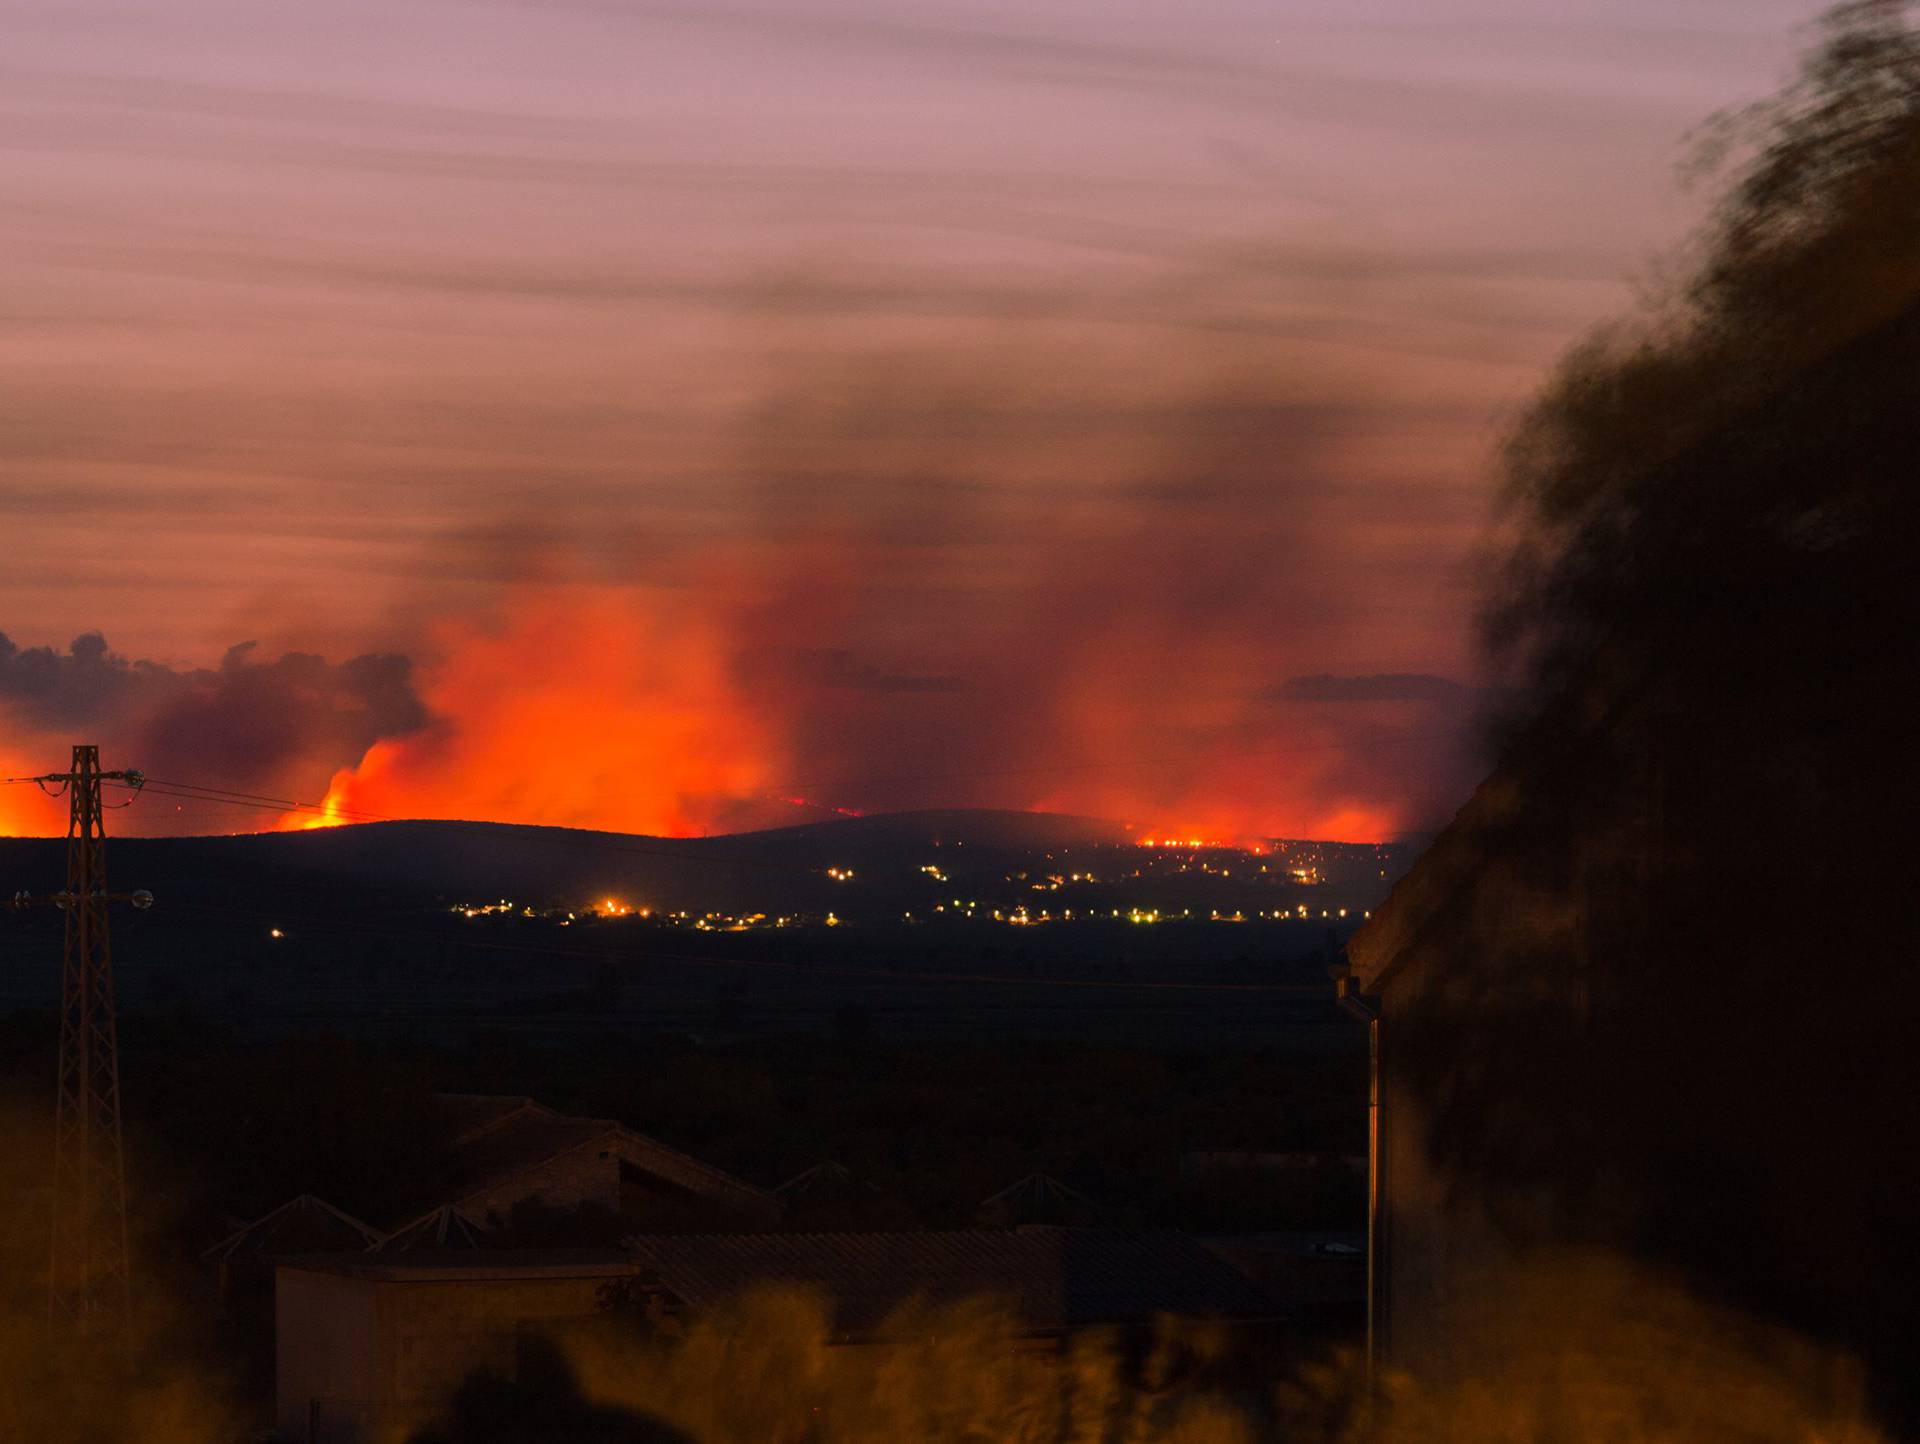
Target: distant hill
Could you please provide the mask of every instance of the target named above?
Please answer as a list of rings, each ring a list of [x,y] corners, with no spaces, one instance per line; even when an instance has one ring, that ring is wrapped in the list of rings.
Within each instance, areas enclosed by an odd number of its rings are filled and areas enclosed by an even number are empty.
[[[1124,827],[1097,819],[1017,812],[941,811],[852,818],[732,836],[680,839],[493,823],[381,822],[305,832],[181,838],[113,838],[107,855],[111,887],[155,894],[151,911],[116,910],[113,926],[120,996],[132,1017],[157,1007],[270,1033],[347,1031],[456,1038],[498,1027],[559,1041],[580,1028],[712,1032],[833,1029],[842,1008],[884,1012],[887,1028],[941,1035],[973,1032],[1174,1037],[1201,1016],[1209,1037],[1306,1036],[1343,1048],[1352,1028],[1323,995],[1326,960],[1404,869],[1410,855],[1399,846],[1280,840],[1261,850],[1138,844]],[[44,1010],[59,993],[61,917],[50,908],[0,914],[0,1009]],[[64,839],[0,839],[0,895],[55,892],[64,880]],[[1299,985],[1305,994],[1144,996],[1103,988],[1132,979]]]
[[[831,903],[833,884],[823,875],[829,867],[869,873],[962,852],[975,867],[1047,850],[1122,846],[1131,840],[1125,827],[1098,819],[1028,812],[951,810],[887,814],[715,837],[676,839],[552,827],[476,822],[401,821],[360,824],[298,832],[195,837],[111,839],[109,869],[115,887],[146,887],[162,899],[209,904],[248,899],[295,904],[318,889],[340,903],[406,904],[432,898],[479,900],[506,898],[541,906],[582,905],[606,896],[661,908],[804,907]],[[64,873],[64,839],[0,839],[0,893],[52,891]]]
[[[1257,860],[1233,848],[1141,847],[1124,826],[1099,819],[1042,813],[956,810],[886,814],[716,837],[676,839],[550,827],[471,822],[394,821],[285,833],[169,838],[113,838],[108,853],[111,886],[151,890],[159,904],[152,921],[206,911],[318,919],[511,902],[518,908],[594,910],[610,899],[635,912],[810,918],[869,923],[998,910],[1088,917],[1151,910],[1158,916],[1258,916],[1282,908],[1335,918],[1358,915],[1378,902],[1413,855],[1405,846],[1304,841],[1277,842]],[[64,878],[64,839],[0,839],[0,896],[56,891]]]

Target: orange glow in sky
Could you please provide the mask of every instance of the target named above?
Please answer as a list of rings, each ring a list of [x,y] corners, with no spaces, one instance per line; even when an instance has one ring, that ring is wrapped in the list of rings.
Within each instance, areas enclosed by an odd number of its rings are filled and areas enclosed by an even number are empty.
[[[0,784],[0,836],[64,836],[68,820],[68,806],[64,798],[51,798],[31,783]],[[51,769],[46,758],[30,759],[22,754],[0,750],[0,778],[37,775]]]
[[[291,814],[285,826],[303,829],[375,816],[478,819],[683,836],[715,830],[738,799],[755,797],[783,761],[775,734],[726,674],[723,649],[695,617],[638,604],[616,592],[581,588],[523,597],[498,629],[464,623],[443,627],[437,640],[445,656],[423,679],[423,696],[441,721],[420,733],[382,741],[332,779],[322,813]]]
[[[1666,0],[1136,0],[971,7],[931,0],[796,0],[778,5],[482,6],[460,18],[366,0],[307,8],[170,0],[165,25],[135,8],[29,8],[6,31],[7,106],[29,144],[0,148],[0,295],[32,297],[28,321],[0,331],[2,630],[24,653],[100,629],[130,664],[217,674],[234,643],[329,659],[404,653],[432,723],[422,730],[334,727],[343,694],[292,681],[265,703],[114,712],[140,686],[0,687],[0,736],[32,752],[76,726],[152,774],[326,803],[283,824],[317,827],[367,813],[498,819],[681,834],[909,807],[1035,807],[1111,817],[1159,835],[1376,837],[1450,813],[1470,779],[1419,705],[1278,698],[1298,675],[1414,673],[1470,681],[1469,566],[1488,524],[1493,430],[1569,342],[1631,299],[1634,275],[1704,204],[1669,178],[1677,140],[1715,110],[1770,92],[1805,0],[1683,7]],[[151,797],[121,816],[120,830],[234,830],[280,823],[218,804]],[[0,795],[0,828],[59,832],[64,819],[33,797]],[[517,586],[544,548],[572,558],[546,596]],[[725,585],[687,583],[689,557],[730,557]],[[102,517],[138,545],[124,562],[101,552]],[[950,779],[877,788],[871,776]]]
[[[1296,732],[1297,754],[1243,755],[1263,707],[1237,679],[1259,657],[1258,646],[1229,636],[1199,648],[1134,639],[1118,668],[1071,663],[1021,685],[1012,704],[1024,709],[1026,732],[1008,730],[995,739],[1004,773],[944,775],[953,765],[936,752],[913,763],[871,761],[861,751],[859,713],[836,714],[817,740],[803,736],[805,719],[844,702],[830,686],[828,703],[778,666],[750,664],[755,637],[717,625],[728,613],[700,587],[669,591],[575,585],[509,590],[498,616],[442,624],[434,637],[439,658],[418,679],[435,722],[415,733],[381,740],[332,779],[320,810],[288,814],[279,825],[299,829],[386,818],[461,818],[685,836],[792,822],[796,798],[779,780],[823,765],[814,749],[825,749],[855,790],[876,770],[897,806],[919,801],[910,766],[927,771],[926,791],[946,806],[960,784],[967,803],[1146,820],[1145,834],[1170,841],[1306,836],[1375,842],[1408,824],[1390,800],[1343,798],[1329,772],[1343,762],[1340,741],[1324,724]],[[1191,683],[1176,696],[1134,686],[1130,668],[1168,668],[1174,649],[1184,654]],[[942,692],[920,699],[929,728],[963,705]],[[824,791],[803,804],[814,816],[859,814]],[[1086,757],[1146,760],[1152,765],[1080,768]],[[1050,758],[1067,762],[1059,776],[1047,775]]]

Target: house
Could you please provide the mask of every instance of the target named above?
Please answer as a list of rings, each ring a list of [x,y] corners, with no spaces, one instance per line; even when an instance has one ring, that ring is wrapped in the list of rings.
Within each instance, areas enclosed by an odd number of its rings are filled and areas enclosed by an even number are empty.
[[[593,1316],[607,1285],[636,1277],[641,1269],[619,1251],[420,1249],[396,1255],[351,1253],[280,1259],[276,1272],[276,1420],[279,1437],[302,1444],[400,1444],[439,1416],[463,1381],[482,1369],[513,1378],[526,1340],[541,1328]]]
[[[1495,1203],[1475,1179],[1436,1168],[1429,1145],[1435,1098],[1405,1062],[1404,1043],[1429,1010],[1439,1012],[1478,984],[1471,969],[1460,967],[1454,939],[1471,928],[1489,957],[1519,930],[1528,933],[1528,949],[1549,949],[1570,923],[1531,906],[1523,885],[1483,843],[1521,804],[1514,782],[1497,774],[1481,786],[1349,942],[1335,983],[1343,1005],[1367,1025],[1371,1058],[1367,1265],[1367,1359],[1429,1377],[1445,1377],[1454,1369],[1464,1319],[1517,1260],[1514,1232],[1502,1226]]]
[[[711,1312],[752,1289],[782,1285],[818,1291],[829,1304],[833,1344],[886,1344],[886,1321],[913,1300],[941,1303],[988,1296],[1005,1303],[1015,1324],[1009,1347],[1049,1349],[1081,1330],[1143,1327],[1169,1317],[1228,1322],[1261,1346],[1293,1321],[1287,1303],[1181,1234],[1141,1231],[1022,1228],[1005,1230],[826,1234],[652,1235],[630,1239],[624,1250],[418,1250],[401,1254],[357,1253],[281,1259],[277,1272],[276,1420],[282,1438],[301,1444],[397,1444],[440,1416],[463,1382],[480,1370],[513,1379],[552,1333],[608,1313],[615,1304],[645,1303],[653,1316],[682,1320]]]
[[[910,1209],[902,1199],[837,1162],[829,1161],[809,1167],[775,1188],[774,1193],[781,1205],[784,1227],[802,1232],[863,1231],[913,1227],[915,1222]]]
[[[1344,1346],[1359,1336],[1364,1324],[1367,1258],[1366,1235],[1340,1230],[1287,1230],[1207,1236],[1201,1242],[1212,1253],[1289,1302],[1298,1315],[1303,1335]]]
[[[1034,1171],[978,1203],[974,1216],[977,1223],[991,1227],[1013,1227],[1023,1225],[1064,1225],[1089,1226],[1105,1221],[1103,1209],[1095,1201],[1048,1174]]]
[[[406,1224],[368,1248],[367,1252],[389,1255],[419,1251],[471,1250],[489,1247],[489,1239],[485,1228],[452,1204],[443,1204]]]
[[[448,1155],[455,1188],[444,1203],[478,1224],[508,1219],[517,1203],[536,1201],[561,1210],[596,1204],[611,1214],[640,1217],[655,1227],[769,1226],[780,1218],[780,1203],[771,1193],[613,1121],[564,1116],[526,1096],[443,1095],[443,1101],[454,1130]]]
[[[551,1211],[598,1209],[609,1227],[637,1225],[659,1230],[774,1226],[782,1216],[782,1202],[773,1194],[611,1120],[568,1117],[526,1096],[440,1095],[450,1135],[446,1158],[452,1189],[430,1208],[377,1229],[319,1199],[304,1195],[231,1232],[201,1256],[217,1267],[223,1294],[248,1277],[268,1282],[275,1258],[367,1248],[391,1254],[424,1250],[498,1246],[518,1207],[535,1206]]]
[[[269,1286],[272,1282],[273,1260],[285,1255],[363,1249],[380,1245],[386,1235],[314,1195],[303,1194],[233,1231],[201,1254],[201,1258],[215,1266],[219,1292],[224,1296],[242,1288]]]
[[[861,1233],[646,1236],[627,1240],[628,1256],[644,1268],[644,1289],[660,1298],[668,1315],[699,1315],[757,1288],[782,1285],[817,1292],[828,1301],[836,1343],[883,1340],[887,1320],[911,1301],[939,1304],[988,1297],[1007,1305],[1023,1339],[1056,1341],[1085,1329],[1147,1324],[1161,1317],[1224,1320],[1246,1325],[1282,1325],[1292,1321],[1291,1306],[1186,1235],[1170,1231],[1025,1226],[1016,1228]]]

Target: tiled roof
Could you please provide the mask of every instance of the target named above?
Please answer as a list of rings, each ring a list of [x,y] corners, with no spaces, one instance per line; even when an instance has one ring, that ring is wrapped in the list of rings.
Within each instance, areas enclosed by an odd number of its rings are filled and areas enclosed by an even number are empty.
[[[440,1113],[449,1128],[452,1143],[457,1146],[517,1116],[536,1117],[556,1117],[553,1110],[526,1096],[504,1095],[441,1094],[436,1096]]]
[[[1080,1326],[1147,1321],[1160,1314],[1245,1320],[1278,1318],[1284,1311],[1278,1299],[1182,1233],[1060,1228],[936,1232],[647,1236],[627,1240],[629,1252],[670,1293],[691,1309],[704,1309],[760,1285],[793,1285],[818,1289],[831,1300],[837,1329],[846,1334],[868,1334],[915,1296],[937,1303],[988,1295],[1008,1302],[1028,1330],[1045,1333]]]
[[[385,1239],[378,1241],[366,1252],[383,1255],[430,1250],[453,1250],[466,1252],[487,1247],[485,1231],[466,1215],[451,1205],[442,1205],[397,1229]]]
[[[685,1191],[732,1203],[775,1208],[771,1194],[729,1173],[607,1118],[564,1118],[555,1113],[506,1119],[451,1149],[451,1164],[461,1184],[455,1203],[470,1198],[578,1147],[608,1153]]]
[[[835,1195],[852,1191],[860,1185],[852,1171],[837,1162],[829,1161],[812,1166],[795,1175],[776,1187],[773,1192],[786,1202],[823,1193]]]
[[[981,1202],[977,1209],[976,1222],[995,1225],[1084,1225],[1097,1221],[1101,1209],[1093,1200],[1047,1174],[1036,1172],[1024,1176]]]
[[[573,1118],[547,1113],[509,1116],[453,1147],[449,1160],[460,1183],[456,1202],[473,1197],[572,1150],[588,1147],[614,1154],[632,1166],[693,1193],[738,1202],[774,1206],[765,1191],[730,1174],[629,1129],[613,1120]]]
[[[455,1145],[450,1152],[450,1164],[465,1191],[475,1191],[509,1178],[585,1144],[613,1133],[620,1126],[611,1120],[574,1118],[550,1115],[509,1118]]]
[[[270,1255],[319,1252],[331,1249],[361,1248],[381,1242],[383,1234],[313,1195],[302,1194],[239,1229],[201,1254],[205,1259],[223,1262],[245,1255]]]
[[[1497,838],[1522,814],[1525,799],[1515,777],[1504,767],[1485,779],[1372,912],[1372,916],[1348,941],[1344,950],[1353,976],[1364,993],[1375,993],[1421,956],[1423,941],[1449,919],[1472,915],[1474,931],[1483,944],[1504,933],[1537,936],[1543,922],[1505,864]]]

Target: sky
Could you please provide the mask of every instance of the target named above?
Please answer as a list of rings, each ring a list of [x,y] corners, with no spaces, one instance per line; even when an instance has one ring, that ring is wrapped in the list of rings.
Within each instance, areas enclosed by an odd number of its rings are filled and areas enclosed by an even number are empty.
[[[1047,806],[1187,832],[1384,837],[1442,820],[1474,778],[1472,600],[1486,566],[1499,437],[1570,341],[1633,304],[1706,203],[1675,176],[1688,134],[1712,113],[1777,88],[1814,8],[1775,0],[973,0],[719,0],[0,4],[0,529],[0,774],[44,769],[82,739],[158,776],[334,804],[339,816],[479,816],[687,834],[911,805]],[[274,815],[147,798],[124,825],[145,832],[273,826]],[[0,800],[0,831],[50,825]]]

